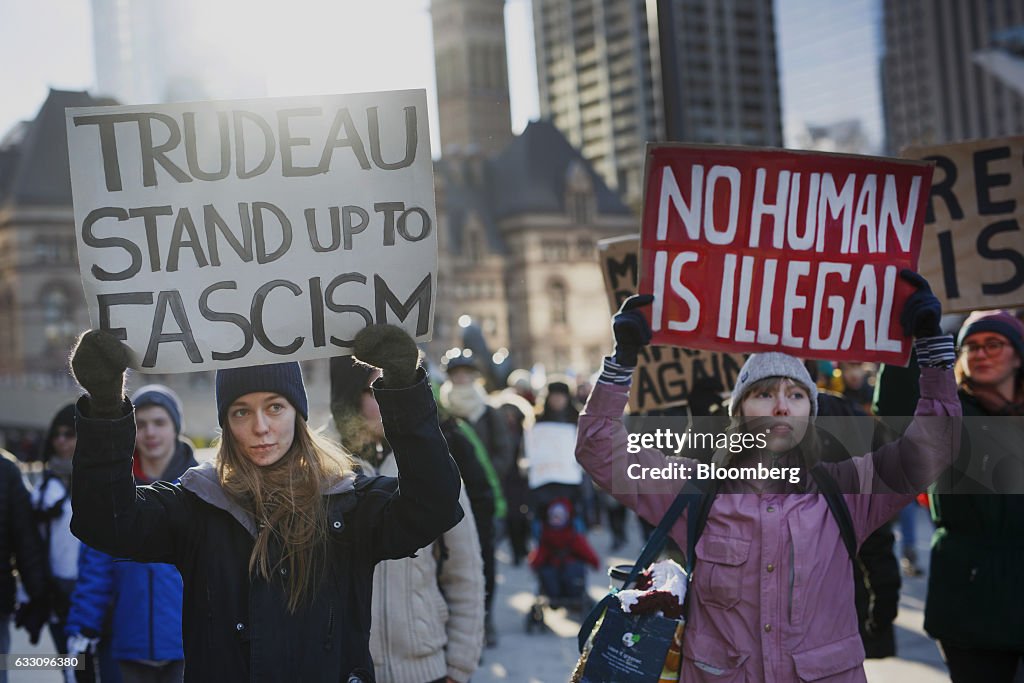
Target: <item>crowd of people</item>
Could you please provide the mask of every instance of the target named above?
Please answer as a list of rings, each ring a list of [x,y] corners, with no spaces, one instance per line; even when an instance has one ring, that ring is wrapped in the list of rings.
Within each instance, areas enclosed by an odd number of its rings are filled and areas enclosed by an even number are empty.
[[[396,682],[469,681],[487,648],[501,647],[494,619],[497,545],[506,542],[512,563],[528,562],[537,577],[538,609],[567,608],[581,619],[588,606],[583,569],[601,564],[586,535],[594,525],[606,525],[614,552],[627,541],[627,509],[653,529],[676,495],[651,492],[619,475],[631,461],[654,467],[667,457],[653,448],[630,453],[623,416],[634,368],[651,335],[644,311],[652,296],[635,296],[613,318],[614,349],[595,378],[552,377],[538,386],[528,372],[516,371],[498,388],[472,353],[449,352],[429,378],[413,340],[396,327],[373,325],[357,337],[353,356],[331,359],[331,420],[319,430],[308,424],[309,402],[297,363],[218,370],[216,380],[217,419],[222,428],[214,461],[198,464],[185,430],[185,407],[170,388],[149,384],[124,397],[131,352],[106,332],[85,333],[74,350],[71,369],[86,395],[56,411],[42,448],[43,474],[31,492],[11,458],[0,459],[7,566],[2,576],[0,648],[9,651],[11,619],[37,642],[46,627],[57,651],[86,658],[84,670],[65,670],[66,681],[334,680]],[[1014,581],[1024,541],[1024,504],[1014,495],[991,495],[963,473],[955,488],[932,486],[956,464],[985,453],[984,469],[1009,492],[1024,481],[1018,449],[1024,432],[1014,420],[982,441],[961,435],[959,416],[1019,417],[1024,411],[1024,323],[1007,311],[978,311],[963,321],[954,337],[943,333],[939,303],[920,276],[904,272],[916,289],[900,317],[906,336],[916,339],[910,367],[807,362],[779,352],[750,355],[732,387],[718,386],[660,415],[717,416],[730,431],[766,430],[767,448],[686,454],[701,462],[797,466],[804,473],[798,482],[724,481],[710,489],[708,521],[691,540],[685,522],[671,529],[676,553],[696,555],[682,659],[682,681],[720,680],[727,673],[748,680],[863,680],[863,659],[897,655],[894,631],[901,577],[922,574],[914,533],[916,511],[926,505],[934,523],[924,627],[938,642],[953,681],[1013,681],[1024,656],[1024,605]],[[530,476],[530,434],[549,423],[573,430],[579,472],[537,483]],[[835,416],[911,416],[900,425],[877,423],[870,454],[850,453],[815,427],[817,417]],[[856,538],[855,557],[849,556],[840,518],[822,494],[825,479],[851,495],[843,497]]]

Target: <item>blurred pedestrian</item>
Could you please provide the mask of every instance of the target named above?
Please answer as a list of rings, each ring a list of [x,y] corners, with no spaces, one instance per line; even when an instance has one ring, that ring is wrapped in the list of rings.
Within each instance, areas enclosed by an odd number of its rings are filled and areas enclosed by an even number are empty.
[[[471,350],[462,348],[457,354],[450,352],[442,360],[442,367],[447,374],[447,379],[442,385],[439,393],[441,405],[450,413],[466,420],[474,430],[486,449],[494,469],[499,477],[505,479],[514,464],[514,454],[507,424],[502,414],[488,403],[488,397],[480,369]],[[496,573],[493,563],[485,566],[486,596],[485,642],[488,647],[497,647],[498,638],[492,615],[492,608],[496,583]]]
[[[483,564],[474,515],[466,514],[460,522],[414,556],[382,562],[374,570],[370,638],[377,683],[426,683],[435,681],[465,683],[477,668],[483,644],[484,600]],[[357,457],[357,467],[364,475],[398,476],[398,466],[385,434],[379,406],[370,387],[377,371],[347,358],[332,359],[332,420],[324,434],[337,439]],[[474,452],[466,452],[464,442],[451,449],[460,436],[450,431],[445,438],[461,471],[474,471],[478,487],[482,476]],[[465,486],[460,502],[465,509],[472,507]],[[493,527],[493,507],[485,522]],[[481,486],[487,493],[491,492],[485,479]]]
[[[120,669],[121,679],[127,683],[175,683],[183,680],[185,666],[182,639],[182,613],[183,583],[177,567],[166,563],[148,563],[120,560],[86,545],[82,551],[79,580],[74,592],[67,626],[69,646],[86,638],[94,648],[103,635],[105,623],[110,618],[110,650]],[[188,469],[197,465],[192,445],[182,437],[183,407],[177,395],[166,386],[154,384],[141,387],[130,397],[134,406],[137,438],[133,464],[135,485],[151,485],[157,482],[177,483]]]
[[[1024,357],[1024,325],[1008,311],[974,311],[965,321],[958,335],[959,352],[955,368],[966,429],[956,469],[945,480],[945,493],[932,489],[929,499],[936,528],[932,539],[925,621],[925,631],[938,640],[954,682],[1012,682],[1024,652],[1024,599],[1018,578],[1024,555],[1024,495],[993,495],[992,490],[1009,494],[1023,490],[1021,447],[1024,437],[1020,416],[1024,415],[1024,375],[1021,368]],[[889,366],[882,371],[877,401],[886,414],[904,415],[915,394],[908,390],[913,371]],[[994,421],[998,417],[1018,418]]]
[[[51,611],[49,603],[48,578],[44,546],[33,518],[31,495],[24,482],[15,457],[7,451],[0,449],[0,556],[4,560],[0,569],[0,654],[10,653],[10,621],[13,613],[16,626],[27,630],[31,645],[38,644],[42,628],[48,623]],[[15,566],[28,600],[15,608],[16,582],[13,572]],[[7,683],[7,671],[0,669],[0,683]]]

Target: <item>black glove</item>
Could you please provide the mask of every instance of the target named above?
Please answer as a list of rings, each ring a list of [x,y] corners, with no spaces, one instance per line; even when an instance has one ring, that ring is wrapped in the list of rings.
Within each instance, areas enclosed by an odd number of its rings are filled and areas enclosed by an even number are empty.
[[[135,365],[133,354],[122,342],[109,333],[101,330],[89,330],[81,336],[72,352],[71,367],[75,379],[89,395],[90,399],[91,416],[99,418],[114,418],[121,417],[121,408],[124,397],[125,370]]]
[[[614,357],[619,366],[634,367],[638,364],[638,353],[640,349],[650,343],[652,332],[649,324],[639,309],[650,304],[654,300],[654,296],[649,294],[636,294],[627,299],[613,318],[612,324],[615,341]]]
[[[401,328],[388,324],[375,324],[366,327],[355,336],[353,347],[353,355],[357,360],[381,369],[384,386],[391,389],[411,386],[416,380],[419,358],[419,351],[414,340]]]
[[[917,338],[933,337],[942,335],[940,324],[942,312],[940,303],[933,293],[927,280],[917,273],[909,269],[903,269],[900,274],[901,278],[915,286],[916,290],[906,301],[900,316],[900,322],[905,336],[911,336]]]
[[[50,615],[49,603],[43,599],[36,598],[27,603],[22,603],[17,609],[15,616],[15,623],[16,627],[25,629],[29,635],[30,644],[34,646],[38,644],[43,626],[48,622]]]

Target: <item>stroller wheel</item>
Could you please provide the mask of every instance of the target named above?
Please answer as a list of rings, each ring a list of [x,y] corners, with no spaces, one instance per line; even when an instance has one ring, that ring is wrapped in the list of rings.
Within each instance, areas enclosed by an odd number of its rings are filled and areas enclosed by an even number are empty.
[[[543,606],[539,603],[535,603],[531,608],[529,612],[526,616],[526,633],[532,633],[534,629],[541,631],[545,628]]]

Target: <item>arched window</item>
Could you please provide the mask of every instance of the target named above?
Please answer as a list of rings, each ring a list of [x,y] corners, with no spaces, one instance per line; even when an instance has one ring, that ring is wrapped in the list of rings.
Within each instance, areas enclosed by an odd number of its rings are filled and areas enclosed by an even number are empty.
[[[45,338],[49,348],[66,350],[75,335],[76,331],[74,320],[73,302],[71,294],[68,288],[64,283],[54,282],[45,286],[41,291],[39,298],[43,321]]]
[[[551,323],[556,325],[568,323],[568,312],[567,289],[564,283],[560,281],[553,281],[549,286],[548,296],[550,301]]]

